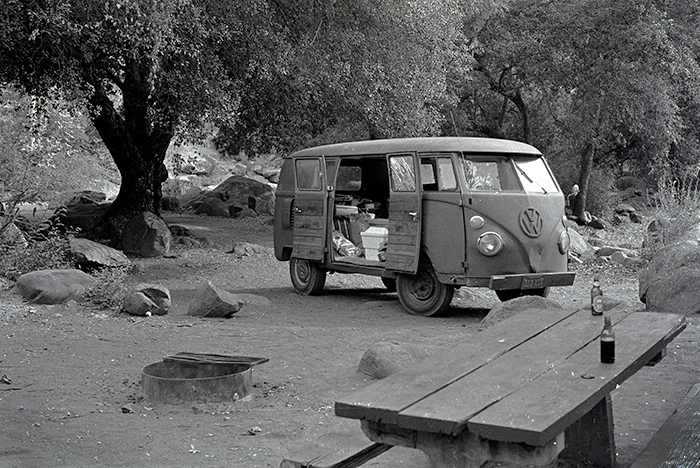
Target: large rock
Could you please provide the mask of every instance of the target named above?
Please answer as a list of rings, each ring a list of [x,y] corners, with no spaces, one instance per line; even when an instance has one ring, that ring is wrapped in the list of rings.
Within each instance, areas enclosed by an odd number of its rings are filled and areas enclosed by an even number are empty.
[[[528,309],[533,309],[562,308],[557,302],[538,296],[524,296],[515,298],[502,303],[497,303],[482,320],[479,327],[480,330],[487,328]]]
[[[218,287],[209,281],[208,283],[199,289],[189,306],[187,315],[207,317],[222,317],[227,318],[238,312],[241,308],[245,301],[236,295],[228,292]]]
[[[410,366],[414,365],[428,357],[438,348],[435,346],[422,346],[411,344],[384,341],[374,344],[364,353],[358,366],[358,371],[363,373],[374,379],[381,379]]]
[[[128,254],[132,254],[147,258],[163,256],[169,252],[172,239],[172,235],[167,225],[161,218],[150,212],[143,212],[141,215],[137,216],[130,221],[124,230],[122,236],[122,243],[123,251]]]
[[[126,296],[123,303],[122,310],[132,315],[141,316],[145,316],[149,312],[155,315],[165,315],[171,309],[171,297],[170,292],[165,286],[143,283],[135,286]]]
[[[190,199],[188,207],[197,209],[208,198],[215,198],[221,200],[227,207],[229,213],[235,216],[249,209],[254,211],[259,214],[274,214],[274,190],[269,184],[247,177],[236,175],[225,180],[210,192],[204,192]]]
[[[195,214],[199,214],[211,216],[230,217],[229,209],[227,205],[221,199],[211,196],[204,199],[199,206],[195,209]]]
[[[87,190],[71,193],[68,197],[65,204],[68,206],[76,205],[93,204],[99,204],[105,201],[107,197],[105,193],[103,192]]]
[[[15,285],[15,291],[22,295],[28,301],[41,304],[58,304],[66,302],[69,300],[79,300],[85,291],[94,285],[96,281],[93,277],[77,269],[65,269],[63,270],[43,270],[31,272],[23,275],[19,277]]]
[[[71,250],[76,262],[80,265],[88,267],[116,267],[129,265],[130,261],[126,255],[120,251],[96,242],[83,238],[71,238],[70,243]]]
[[[577,231],[573,229],[568,230],[571,241],[570,253],[577,258],[585,262],[592,261],[595,257],[594,249]]]
[[[100,224],[111,205],[109,202],[102,204],[82,204],[70,206],[62,210],[57,210],[57,220],[67,227],[79,229],[84,232],[90,231]]]
[[[645,270],[640,273],[639,280],[639,297],[649,310],[678,313],[687,315],[700,312],[700,242],[688,240],[659,249]]]
[[[1,217],[0,218],[0,245],[5,246],[9,246],[25,248],[28,246],[28,241],[22,232],[13,222],[9,222]]]

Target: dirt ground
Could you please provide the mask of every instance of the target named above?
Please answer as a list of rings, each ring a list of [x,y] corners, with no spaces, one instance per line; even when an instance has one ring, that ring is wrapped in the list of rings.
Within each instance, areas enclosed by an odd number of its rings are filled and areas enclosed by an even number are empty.
[[[170,289],[174,302],[167,316],[135,317],[113,311],[97,310],[77,303],[49,306],[26,304],[7,290],[0,295],[0,467],[278,467],[282,458],[310,447],[369,443],[362,434],[358,422],[334,417],[333,401],[372,382],[356,370],[363,354],[374,342],[387,341],[445,347],[470,339],[497,298],[491,291],[458,291],[447,315],[436,318],[414,317],[403,311],[395,295],[386,292],[378,279],[352,275],[330,275],[323,297],[302,297],[292,290],[286,263],[278,262],[271,253],[240,256],[229,252],[238,241],[272,247],[272,230],[269,218],[243,221],[178,215],[165,218],[171,223],[185,225],[214,241],[213,248],[174,247],[170,258],[133,260],[139,266],[130,281],[159,283]],[[656,366],[643,369],[613,393],[613,406],[619,467],[628,467],[698,378],[698,320],[690,316],[687,329],[670,345],[666,358]],[[267,357],[270,361],[253,369],[253,395],[237,402],[170,405],[149,401],[140,388],[141,368],[179,351]],[[614,266],[574,266],[578,273],[574,287],[554,289],[550,297],[565,307],[585,307],[594,270],[600,273],[605,294],[641,310],[645,306],[637,300],[637,273]],[[246,305],[230,319],[207,319],[187,316],[187,307],[195,291],[208,280],[230,291],[256,294],[270,300],[269,305]],[[427,458],[417,450],[395,448],[364,466],[427,468]]]

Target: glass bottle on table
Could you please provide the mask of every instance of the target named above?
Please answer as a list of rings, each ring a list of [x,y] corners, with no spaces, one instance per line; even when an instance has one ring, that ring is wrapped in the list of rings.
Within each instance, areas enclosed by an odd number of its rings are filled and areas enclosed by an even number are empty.
[[[605,317],[604,322],[604,327],[600,336],[601,356],[600,358],[602,363],[611,364],[615,362],[615,335],[612,327],[611,318],[609,317]]]
[[[600,286],[600,279],[596,276],[593,280],[593,286],[591,290],[591,311],[592,315],[603,315],[604,310],[603,301],[603,292]]]

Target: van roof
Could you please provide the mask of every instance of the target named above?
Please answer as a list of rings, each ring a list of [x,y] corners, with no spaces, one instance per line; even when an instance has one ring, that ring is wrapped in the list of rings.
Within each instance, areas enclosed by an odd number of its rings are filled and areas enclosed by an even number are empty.
[[[308,148],[297,151],[287,157],[320,156],[352,156],[406,152],[410,151],[425,152],[451,152],[488,153],[508,153],[542,155],[537,149],[530,145],[520,142],[510,140],[470,137],[430,137],[428,138],[412,138],[372,140],[339,143]]]

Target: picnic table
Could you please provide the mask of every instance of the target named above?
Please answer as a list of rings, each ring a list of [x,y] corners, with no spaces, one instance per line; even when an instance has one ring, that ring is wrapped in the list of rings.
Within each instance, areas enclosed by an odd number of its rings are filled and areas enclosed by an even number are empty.
[[[434,467],[465,468],[478,467],[489,460],[541,465],[563,458],[590,462],[602,467],[615,467],[615,458],[611,391],[646,365],[653,365],[664,355],[667,344],[685,328],[685,318],[679,315],[617,310],[605,312],[611,317],[616,337],[616,358],[614,364],[601,364],[599,336],[604,324],[604,317],[591,315],[590,310],[530,309],[476,334],[465,336],[464,342],[421,363],[370,385],[336,402],[335,415],[360,420],[363,432],[374,442],[376,451],[395,445],[417,448],[425,452]]]

